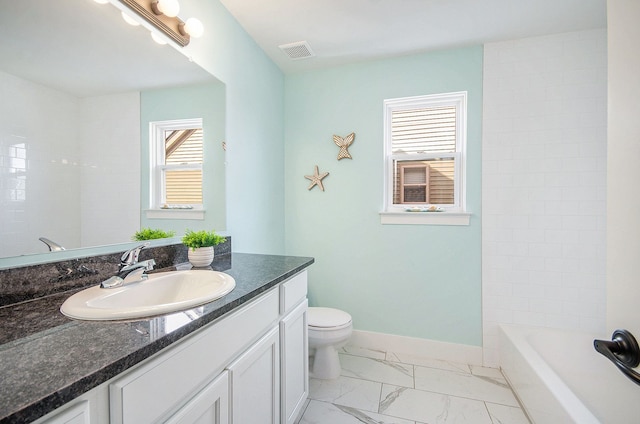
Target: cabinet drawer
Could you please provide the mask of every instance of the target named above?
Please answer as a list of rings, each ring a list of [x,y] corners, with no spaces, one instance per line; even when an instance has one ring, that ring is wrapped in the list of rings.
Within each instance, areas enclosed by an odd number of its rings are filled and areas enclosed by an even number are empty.
[[[285,314],[299,304],[307,295],[307,271],[305,270],[294,276],[282,284],[281,283],[280,290],[281,302],[280,313]]]
[[[176,346],[149,359],[143,365],[128,373],[110,385],[111,409],[111,422],[127,424],[152,423],[165,418],[176,410],[192,395],[223,370],[226,365],[243,350],[268,330],[278,320],[278,290],[273,290],[228,316],[205,327]]]

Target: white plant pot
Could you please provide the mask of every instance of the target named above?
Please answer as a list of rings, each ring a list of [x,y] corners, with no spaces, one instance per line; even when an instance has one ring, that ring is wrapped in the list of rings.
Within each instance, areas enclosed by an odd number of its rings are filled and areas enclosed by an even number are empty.
[[[212,262],[214,257],[214,249],[212,245],[208,247],[204,247],[193,249],[188,247],[188,258],[193,267],[205,267],[209,266]]]

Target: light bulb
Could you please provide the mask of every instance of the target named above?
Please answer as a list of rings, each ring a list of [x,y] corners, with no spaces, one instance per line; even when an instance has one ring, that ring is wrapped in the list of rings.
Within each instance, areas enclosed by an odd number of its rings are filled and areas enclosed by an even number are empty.
[[[184,31],[191,37],[198,38],[202,36],[204,29],[203,25],[199,19],[195,18],[190,18],[186,20],[184,27]]]
[[[139,26],[140,24],[138,21],[133,18],[123,11],[122,10],[121,14],[124,21],[130,25],[135,26]]]
[[[178,15],[180,8],[179,4],[177,0],[158,0],[157,6],[159,11],[163,13],[166,17],[175,17]]]
[[[151,38],[157,43],[161,45],[163,45],[167,44],[167,41],[160,35],[155,32],[151,32]]]

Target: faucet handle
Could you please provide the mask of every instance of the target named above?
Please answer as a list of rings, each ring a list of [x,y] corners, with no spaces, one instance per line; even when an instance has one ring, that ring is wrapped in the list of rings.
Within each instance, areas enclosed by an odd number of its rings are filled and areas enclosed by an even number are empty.
[[[146,247],[151,243],[147,242],[143,244],[133,248],[123,253],[121,259],[122,265],[132,265],[138,262],[138,258],[141,250]]]

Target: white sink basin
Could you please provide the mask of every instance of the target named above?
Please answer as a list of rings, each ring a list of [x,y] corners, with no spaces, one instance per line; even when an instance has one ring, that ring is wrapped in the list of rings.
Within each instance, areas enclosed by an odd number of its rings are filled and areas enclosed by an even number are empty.
[[[129,284],[122,287],[111,289],[105,289],[97,286],[86,289],[71,296],[64,302],[60,309],[63,314],[72,318],[87,320],[120,320],[146,317],[188,309],[210,302],[227,294],[235,288],[235,280],[230,275],[220,272],[204,270],[188,270],[162,273],[150,274],[147,280],[142,282]]]

